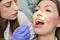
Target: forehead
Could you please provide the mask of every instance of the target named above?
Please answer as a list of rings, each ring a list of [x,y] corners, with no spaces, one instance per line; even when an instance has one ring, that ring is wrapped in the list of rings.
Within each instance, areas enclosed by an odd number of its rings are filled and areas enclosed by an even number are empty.
[[[50,7],[56,8],[56,4],[52,1],[48,0],[50,1],[44,0],[46,1],[42,1],[37,5],[40,6],[52,6]]]
[[[1,3],[3,3],[3,4],[10,1],[16,1],[14,0],[2,0]]]

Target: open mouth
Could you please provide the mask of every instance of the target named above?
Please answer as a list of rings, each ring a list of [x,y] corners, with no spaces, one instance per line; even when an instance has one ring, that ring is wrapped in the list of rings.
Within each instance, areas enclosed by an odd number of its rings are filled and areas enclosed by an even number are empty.
[[[39,20],[35,22],[35,27],[41,28],[42,26],[43,28],[44,22],[43,20]]]
[[[43,24],[45,23],[43,22],[38,21],[37,20],[36,25]]]

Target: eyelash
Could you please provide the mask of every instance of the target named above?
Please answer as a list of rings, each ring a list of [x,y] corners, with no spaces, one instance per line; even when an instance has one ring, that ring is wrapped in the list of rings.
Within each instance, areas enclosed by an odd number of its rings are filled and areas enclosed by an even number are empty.
[[[47,9],[46,10],[47,12],[51,12],[51,10]]]
[[[11,4],[7,6],[5,6],[9,8],[11,5]]]

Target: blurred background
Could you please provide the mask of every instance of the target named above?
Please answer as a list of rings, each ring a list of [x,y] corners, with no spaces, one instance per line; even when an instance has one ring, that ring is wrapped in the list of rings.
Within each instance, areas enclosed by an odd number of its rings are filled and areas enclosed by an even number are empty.
[[[27,17],[31,22],[33,20],[31,19],[34,12],[34,8],[37,4],[39,0],[17,0],[17,2],[19,10],[20,11],[24,12]]]

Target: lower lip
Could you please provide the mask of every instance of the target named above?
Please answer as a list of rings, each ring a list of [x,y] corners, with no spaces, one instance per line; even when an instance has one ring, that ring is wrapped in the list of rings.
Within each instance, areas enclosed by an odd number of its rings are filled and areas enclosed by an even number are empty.
[[[12,15],[17,16],[18,13],[14,13],[16,14],[12,14]]]
[[[40,25],[35,25],[36,28],[42,28],[44,24],[38,24]]]

